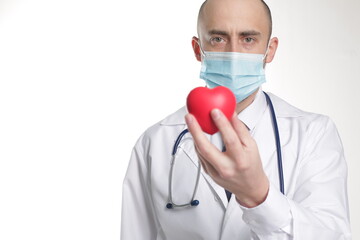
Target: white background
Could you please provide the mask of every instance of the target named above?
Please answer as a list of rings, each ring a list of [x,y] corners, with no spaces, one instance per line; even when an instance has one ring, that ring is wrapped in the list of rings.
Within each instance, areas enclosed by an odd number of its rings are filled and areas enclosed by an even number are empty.
[[[189,91],[193,88],[205,84],[198,78],[200,65],[194,59],[191,48],[191,37],[196,34],[196,19],[201,0],[183,1],[155,0],[151,1],[95,0],[0,0],[0,240],[21,239],[88,239],[120,239],[121,187],[132,147],[139,136],[145,129],[182,106]],[[335,122],[342,138],[349,167],[349,198],[354,239],[360,239],[359,175],[360,99],[360,4],[358,0],[303,0],[299,1],[279,0],[269,0],[274,20],[274,35],[279,37],[280,44],[276,58],[267,68],[268,80],[263,89],[274,93],[296,106],[305,110],[329,115]]]

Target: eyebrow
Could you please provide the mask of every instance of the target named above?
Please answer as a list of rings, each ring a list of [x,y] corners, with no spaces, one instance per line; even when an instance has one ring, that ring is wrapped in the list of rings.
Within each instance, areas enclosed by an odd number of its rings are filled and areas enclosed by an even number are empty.
[[[249,30],[247,31],[243,31],[237,34],[240,36],[245,37],[252,36],[261,35],[261,33],[257,31],[253,30]],[[218,30],[214,29],[215,30],[211,30],[207,33],[210,35],[217,35],[227,36],[231,35],[227,32],[222,30]]]
[[[261,35],[261,33],[257,31],[253,30],[248,30],[250,31],[244,31],[239,33],[240,36],[245,36],[243,37],[252,36]]]
[[[211,30],[207,33],[210,35],[219,35],[228,36],[229,35],[226,31],[218,30],[217,30],[213,29],[215,30]]]

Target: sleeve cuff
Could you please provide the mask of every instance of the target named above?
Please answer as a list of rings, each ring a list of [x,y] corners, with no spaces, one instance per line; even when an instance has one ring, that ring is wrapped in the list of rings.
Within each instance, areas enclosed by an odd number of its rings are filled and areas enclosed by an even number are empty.
[[[243,206],[239,205],[243,212],[243,219],[254,232],[261,235],[266,234],[277,231],[281,229],[283,230],[288,229],[286,230],[292,229],[290,225],[292,221],[291,209],[289,204],[287,198],[270,183],[268,195],[265,201],[259,205],[253,208],[247,208]]]

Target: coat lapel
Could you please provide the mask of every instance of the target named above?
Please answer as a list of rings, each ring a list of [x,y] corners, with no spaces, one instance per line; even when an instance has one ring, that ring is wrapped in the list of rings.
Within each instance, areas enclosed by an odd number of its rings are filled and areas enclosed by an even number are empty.
[[[203,168],[201,168],[201,175],[205,180],[213,193],[215,198],[221,202],[221,204],[224,210],[225,210],[228,204],[228,201],[225,192],[224,188],[220,186],[205,172]],[[193,163],[195,167],[199,167],[199,160],[195,149],[193,140],[190,134],[189,134],[183,143],[180,147],[192,162]],[[208,138],[211,142],[212,138],[210,135],[209,135],[207,135]]]

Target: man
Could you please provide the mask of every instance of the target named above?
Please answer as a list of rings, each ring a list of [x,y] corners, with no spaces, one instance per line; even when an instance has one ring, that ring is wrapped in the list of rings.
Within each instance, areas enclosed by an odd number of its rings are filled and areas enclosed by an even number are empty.
[[[132,239],[302,239],[350,239],[347,191],[347,170],[341,143],[334,124],[325,116],[304,112],[288,104],[271,93],[269,101],[260,88],[265,79],[262,68],[273,60],[278,44],[278,38],[271,38],[271,14],[266,4],[260,0],[207,0],[199,10],[198,27],[199,38],[193,37],[192,44],[196,59],[202,62],[201,76],[209,88],[220,85],[229,87],[237,98],[236,114],[228,121],[218,109],[212,110],[211,116],[220,132],[210,136],[203,133],[196,119],[184,107],[147,130],[140,138],[134,148],[124,183],[121,239]],[[171,156],[175,141],[180,133],[187,127],[190,133],[186,134],[177,149],[174,161]],[[278,160],[277,154],[282,151],[284,187],[280,186]],[[276,117],[281,143],[281,150],[275,148],[278,141],[274,135],[274,117]],[[201,161],[201,176],[197,180],[197,170],[200,165]],[[275,107],[276,114],[272,115],[271,104]]]

